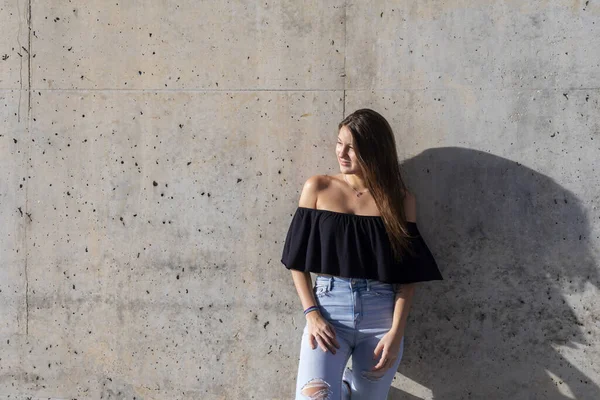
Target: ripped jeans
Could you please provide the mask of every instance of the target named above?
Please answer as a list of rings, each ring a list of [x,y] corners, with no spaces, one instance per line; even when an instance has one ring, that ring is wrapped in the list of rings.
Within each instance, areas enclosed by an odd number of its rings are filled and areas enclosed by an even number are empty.
[[[357,279],[323,276],[317,276],[313,291],[322,316],[333,325],[340,348],[333,354],[329,351],[325,352],[318,346],[312,350],[308,338],[307,326],[305,326],[302,337],[296,388],[296,400],[366,400],[386,400],[393,379],[401,360],[404,346],[404,337],[401,342],[400,351],[393,367],[383,371],[370,371],[379,361],[373,358],[374,351],[379,341],[392,325],[395,300],[394,285],[368,279]],[[352,355],[352,369],[346,369],[346,364]],[[351,389],[350,394],[342,380],[348,381]]]

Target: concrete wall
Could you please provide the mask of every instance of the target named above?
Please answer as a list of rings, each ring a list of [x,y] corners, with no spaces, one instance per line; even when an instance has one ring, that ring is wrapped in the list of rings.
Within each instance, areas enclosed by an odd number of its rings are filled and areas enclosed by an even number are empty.
[[[292,399],[303,316],[289,273],[279,262],[283,242],[303,181],[312,174],[338,172],[334,153],[337,122],[356,108],[372,107],[388,118],[395,130],[407,180],[417,198],[420,229],[437,258],[446,281],[420,284],[408,322],[404,357],[390,394],[391,399],[600,399],[600,307],[598,303],[600,244],[600,4],[596,1],[313,1],[307,2],[173,1],[53,2],[0,0],[0,399]]]

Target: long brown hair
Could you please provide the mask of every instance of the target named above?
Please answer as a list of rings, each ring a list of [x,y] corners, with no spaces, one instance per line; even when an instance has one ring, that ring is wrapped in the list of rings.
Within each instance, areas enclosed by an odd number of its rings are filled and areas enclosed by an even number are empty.
[[[349,129],[353,137],[353,147],[366,185],[374,199],[382,217],[396,259],[401,260],[405,252],[413,253],[408,239],[411,235],[407,231],[404,204],[407,188],[402,177],[398,160],[395,137],[392,129],[387,120],[374,110],[364,108],[355,111],[338,123],[338,132],[344,125]]]

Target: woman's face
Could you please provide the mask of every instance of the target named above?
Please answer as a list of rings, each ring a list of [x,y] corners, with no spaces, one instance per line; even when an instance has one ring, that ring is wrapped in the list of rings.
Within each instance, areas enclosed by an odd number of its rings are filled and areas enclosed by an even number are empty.
[[[342,126],[338,135],[336,149],[336,153],[341,172],[346,174],[355,173],[359,168],[353,146],[353,138],[351,132],[346,126]]]

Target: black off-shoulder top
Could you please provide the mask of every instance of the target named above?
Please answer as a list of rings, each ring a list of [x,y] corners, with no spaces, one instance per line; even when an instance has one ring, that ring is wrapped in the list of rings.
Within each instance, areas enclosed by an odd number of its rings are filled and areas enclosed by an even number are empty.
[[[287,269],[327,274],[347,278],[355,278],[374,279],[382,282],[399,284],[443,279],[436,262],[420,233],[415,222],[407,222],[407,228],[412,237],[408,240],[414,251],[415,255],[405,254],[401,262],[394,260],[391,244],[382,217],[352,214],[304,207],[298,207],[292,219],[285,241],[281,261]]]

